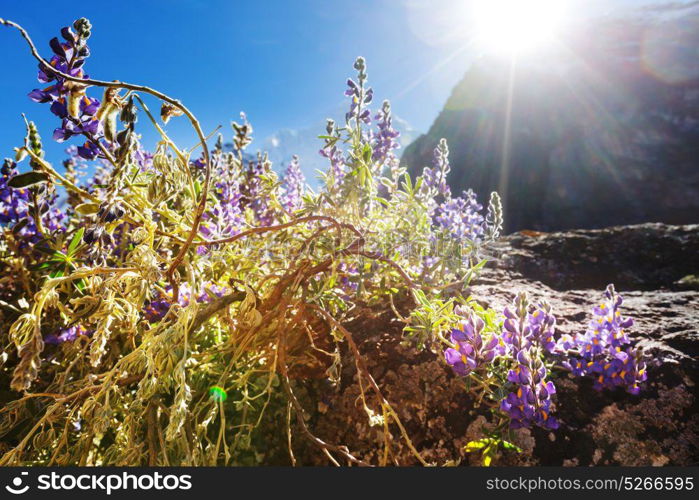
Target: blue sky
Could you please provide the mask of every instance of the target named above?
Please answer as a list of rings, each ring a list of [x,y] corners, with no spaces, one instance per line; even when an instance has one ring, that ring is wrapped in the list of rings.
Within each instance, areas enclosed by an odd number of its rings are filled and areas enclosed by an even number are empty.
[[[47,58],[50,53],[47,41],[81,15],[89,18],[94,26],[90,45],[92,54],[85,67],[93,78],[116,79],[149,85],[180,99],[198,116],[207,133],[220,124],[225,137],[231,136],[229,122],[244,110],[255,128],[256,145],[280,128],[304,128],[320,122],[343,105],[344,80],[351,75],[354,58],[362,54],[368,61],[370,83],[379,99],[391,98],[395,113],[422,132],[428,128],[474,56],[457,27],[455,36],[445,36],[444,19],[457,25],[468,21],[450,16],[455,0],[434,0],[280,1],[194,0],[97,2],[13,1],[3,0],[0,4],[0,16],[23,24]],[[25,94],[36,86],[36,64],[18,33],[4,27],[0,31],[0,46],[4,59],[4,78],[0,79],[0,154],[8,157],[23,138],[21,112],[38,124],[52,162],[59,163],[65,145],[51,144],[50,135],[57,122],[45,106],[28,101]],[[586,14],[601,14],[611,6],[646,3],[642,0],[571,0],[586,5]],[[167,131],[186,146],[195,142],[184,119],[171,120]],[[140,124],[146,146],[156,138],[144,123]],[[101,97],[96,89],[92,95]]]

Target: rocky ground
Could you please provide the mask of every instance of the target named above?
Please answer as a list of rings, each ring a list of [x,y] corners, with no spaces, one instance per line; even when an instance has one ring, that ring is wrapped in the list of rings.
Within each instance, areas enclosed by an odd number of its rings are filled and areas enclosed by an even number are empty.
[[[632,335],[649,357],[649,374],[641,395],[633,396],[621,391],[595,392],[589,379],[572,378],[563,372],[556,374],[558,431],[550,432],[539,429],[516,431],[515,438],[523,453],[503,452],[495,462],[502,465],[686,465],[699,463],[699,419],[696,387],[699,346],[699,284],[696,276],[699,272],[699,226],[643,225],[553,233],[520,232],[506,237],[495,248],[496,258],[472,287],[472,296],[484,304],[499,310],[520,290],[525,290],[534,298],[546,298],[553,306],[558,319],[558,333],[575,333],[585,328],[592,306],[599,300],[606,285],[613,282],[625,298],[624,313],[636,319]],[[470,440],[482,437],[486,412],[469,398],[462,382],[447,369],[437,355],[401,345],[401,324],[386,308],[364,311],[348,324],[373,375],[389,401],[397,408],[409,435],[428,462],[478,464],[478,457],[463,453],[462,448]],[[359,391],[352,362],[346,357],[341,387],[319,386],[305,393],[306,405],[315,406],[308,423],[320,438],[347,445],[353,453],[375,463],[384,438],[382,426],[369,426],[367,416],[358,401]],[[300,464],[327,464],[325,457],[299,437],[294,440]],[[404,444],[397,444],[391,457],[394,464],[408,465],[417,463]],[[397,428],[391,427],[395,443],[401,442]]]

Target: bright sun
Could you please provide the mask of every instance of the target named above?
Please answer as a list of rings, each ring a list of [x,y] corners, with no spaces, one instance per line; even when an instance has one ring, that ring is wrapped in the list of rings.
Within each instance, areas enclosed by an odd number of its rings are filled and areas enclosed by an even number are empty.
[[[527,51],[539,47],[553,39],[561,23],[564,0],[478,0],[473,7],[473,19],[475,23],[476,43],[484,49],[513,54]]]

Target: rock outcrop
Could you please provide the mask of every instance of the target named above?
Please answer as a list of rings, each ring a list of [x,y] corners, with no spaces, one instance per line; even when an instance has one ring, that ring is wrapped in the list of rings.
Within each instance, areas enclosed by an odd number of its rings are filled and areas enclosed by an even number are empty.
[[[596,392],[588,378],[575,378],[563,371],[555,371],[556,413],[562,425],[554,432],[537,429],[515,431],[514,439],[524,452],[503,452],[495,462],[502,465],[687,465],[699,463],[699,421],[697,393],[699,354],[699,290],[683,283],[682,278],[699,272],[699,226],[667,226],[658,223],[634,226],[552,233],[519,232],[502,239],[495,248],[496,257],[473,285],[470,292],[481,304],[501,310],[519,290],[525,290],[534,298],[545,298],[552,304],[558,320],[557,334],[584,331],[591,311],[608,283],[614,283],[625,298],[624,314],[635,318],[632,336],[648,356],[649,374],[640,395],[634,396],[621,390]],[[463,453],[463,447],[469,440],[481,438],[487,426],[488,411],[469,398],[463,380],[453,374],[436,354],[401,345],[403,325],[387,307],[362,310],[347,324],[386,398],[396,407],[409,435],[426,460],[440,465],[451,462],[478,464],[479,457]],[[315,407],[308,424],[320,438],[347,445],[356,455],[376,461],[384,438],[382,425],[371,427],[360,403],[353,360],[346,352],[340,387],[321,386],[310,388],[304,397],[307,406]],[[299,432],[293,440],[300,463],[327,464],[323,455],[304,441]],[[408,465],[417,463],[394,426],[390,429],[396,444],[390,459],[395,464]]]

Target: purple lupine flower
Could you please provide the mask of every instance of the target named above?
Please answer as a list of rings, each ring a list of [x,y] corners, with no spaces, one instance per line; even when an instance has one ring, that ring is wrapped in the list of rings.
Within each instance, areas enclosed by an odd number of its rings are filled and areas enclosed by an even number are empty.
[[[159,321],[167,314],[173,304],[172,288],[169,285],[165,290],[165,294],[158,294],[157,297],[150,301],[144,309],[144,314],[147,320],[152,323]],[[203,291],[194,297],[196,302],[205,304],[211,302],[216,297],[222,297],[227,291],[227,289],[211,283],[204,286]],[[181,307],[185,307],[189,305],[193,295],[191,288],[187,283],[183,283],[180,288],[179,292],[178,303]]]
[[[347,81],[347,89],[344,94],[351,98],[350,110],[346,113],[345,118],[347,123],[354,119],[365,124],[369,124],[371,120],[371,112],[368,106],[373,99],[373,89],[364,87],[367,77],[365,59],[359,56],[354,63],[354,67],[357,71],[357,75],[358,83],[350,78]]]
[[[610,284],[605,291],[605,300],[593,309],[593,317],[584,333],[579,333],[574,336],[563,335],[556,344],[556,351],[570,356],[561,364],[575,376],[592,375],[595,380],[594,387],[598,390],[625,387],[628,392],[637,395],[640,391],[639,384],[647,379],[646,367],[641,351],[632,346],[627,331],[633,324],[633,319],[622,316],[620,307],[623,302],[622,296],[616,293],[614,286]]]
[[[274,214],[268,203],[268,197],[264,190],[263,181],[262,177],[269,173],[271,166],[266,153],[264,155],[258,152],[256,161],[250,161],[245,172],[245,181],[241,186],[242,200],[247,207],[251,208],[259,224],[266,226],[271,225],[274,221]]]
[[[67,342],[71,342],[77,339],[79,336],[84,335],[88,336],[92,334],[92,332],[85,329],[79,325],[74,325],[69,327],[60,329],[43,337],[46,344],[58,345]]]
[[[8,186],[9,180],[17,174],[14,161],[6,159],[0,170],[0,224],[7,225],[11,225],[17,223],[21,219],[27,216],[30,199],[30,194],[28,189],[15,189]]]
[[[345,160],[341,150],[338,148],[339,136],[334,120],[328,118],[326,126],[327,137],[324,140],[324,146],[319,152],[320,155],[326,158],[330,161],[330,171],[332,178],[334,187],[338,187],[342,182],[345,175]]]
[[[531,305],[525,293],[519,293],[515,298],[511,307],[505,307],[503,312],[505,317],[502,336],[504,344],[515,357],[520,350],[528,350],[533,346],[539,346],[547,352],[552,352],[556,346],[553,340],[556,321],[555,317],[552,313],[550,305],[544,301],[537,304]]]
[[[525,292],[521,292],[515,298],[512,306],[504,309],[505,320],[498,348],[500,353],[509,352],[516,361],[516,365],[508,371],[507,380],[517,388],[508,394],[501,402],[500,409],[509,415],[511,427],[517,428],[535,425],[549,429],[558,428],[558,421],[551,414],[551,395],[556,393],[554,384],[547,380],[547,370],[542,360],[543,351],[550,351],[554,348],[553,337],[555,325],[555,319],[548,304],[544,303],[532,306]]]
[[[531,331],[531,327],[528,320],[529,312],[529,302],[526,293],[519,293],[515,298],[512,305],[504,308],[503,312],[505,319],[503,325],[502,338],[508,353],[510,351],[515,357],[519,351],[528,348]]]
[[[30,212],[30,205],[31,201],[30,190],[26,188],[13,188],[8,185],[9,180],[18,174],[15,161],[6,159],[0,170],[0,224],[9,227],[13,227],[22,221],[28,221],[14,235],[20,239],[22,247],[39,242],[40,237],[35,223]],[[43,198],[42,205],[46,207],[41,216],[43,228],[51,232],[62,230],[65,214],[53,206],[57,198],[57,194],[53,193]]]
[[[486,343],[483,339],[483,331],[486,323],[480,318],[471,313],[468,318],[462,322],[458,328],[452,329],[451,336],[452,347],[446,349],[444,353],[445,359],[457,375],[465,376],[480,367],[489,364],[494,358],[496,353],[495,348],[498,342],[498,336],[491,335]]]
[[[239,233],[245,222],[243,211],[241,207],[242,194],[238,188],[238,183],[230,180],[226,180],[221,182],[217,182],[214,187],[214,194],[219,202],[211,206],[204,215],[201,228],[202,234],[208,238],[225,238]]]
[[[206,303],[210,302],[216,298],[220,298],[227,293],[227,289],[211,283],[204,287],[202,291],[196,298],[197,302],[202,303]]]
[[[537,344],[549,353],[554,351],[555,347],[554,335],[556,322],[556,318],[551,312],[551,306],[546,302],[542,302],[535,305],[535,310],[530,314],[531,341]]]
[[[76,135],[84,135],[91,141],[99,140],[98,136],[101,129],[100,121],[97,116],[101,101],[85,95],[86,86],[72,81],[67,81],[53,69],[80,79],[87,79],[88,75],[84,73],[83,66],[90,52],[86,42],[90,35],[91,26],[87,20],[83,18],[73,23],[73,28],[65,27],[61,31],[64,42],[54,37],[49,44],[54,54],[47,65],[39,63],[38,80],[42,83],[54,83],[45,89],[33,89],[28,95],[33,101],[41,103],[51,103],[50,111],[61,119],[61,126],[54,130],[53,138],[58,142],[63,142]],[[79,149],[79,154],[88,160],[97,157],[98,148],[86,145]]]
[[[400,148],[400,144],[397,140],[401,133],[393,128],[392,123],[391,109],[389,101],[385,100],[381,109],[375,116],[378,132],[372,137],[372,159],[378,163],[379,168],[395,159],[394,150]]]
[[[204,169],[206,165],[204,154],[198,158],[190,162],[190,163],[195,170],[200,171]]]
[[[516,356],[517,363],[516,367],[508,372],[508,381],[512,383],[517,387],[515,391],[511,392],[501,401],[500,409],[509,415],[511,420],[510,425],[513,428],[529,427],[535,425],[545,428],[554,429],[558,428],[558,422],[551,414],[552,395],[556,392],[554,384],[546,379],[547,371],[541,359],[532,355],[527,350],[521,350]]]
[[[54,206],[58,197],[59,196],[55,193],[45,199],[45,206],[49,207],[47,211],[42,216],[42,223],[45,229],[52,233],[65,230],[66,215],[63,211]]]
[[[217,203],[211,204],[203,216],[200,231],[205,237],[212,239],[229,237],[239,233],[245,225],[245,217],[244,213],[245,203],[249,200],[244,195],[241,183],[241,173],[236,169],[232,169],[226,161],[217,161],[212,163],[214,170],[213,175],[216,181],[212,188],[212,194],[217,198]],[[199,247],[197,250],[200,255],[209,252],[208,247]]]
[[[431,168],[427,167],[423,170],[422,176],[423,180],[423,184],[426,188],[436,190],[437,194],[441,195],[447,199],[451,194],[449,186],[447,183],[447,177],[450,171],[450,166],[448,157],[449,152],[447,143],[445,139],[441,139],[438,145],[434,150],[433,165]]]
[[[516,391],[509,393],[501,402],[500,409],[510,416],[510,427],[514,429],[535,425],[552,430],[558,428],[558,420],[551,415],[551,395],[555,393],[555,387],[552,382],[536,382],[530,379],[527,384],[520,384]]]
[[[77,154],[82,158],[86,160],[91,160],[95,159],[99,155],[100,151],[99,147],[95,143],[90,141],[86,141],[82,146],[77,146]]]
[[[443,202],[437,209],[434,216],[434,222],[436,226],[445,230],[453,238],[459,240],[466,240],[477,242],[481,240],[485,232],[484,219],[480,212],[483,207],[477,201],[475,193],[471,190],[464,192],[462,197],[454,198],[450,198]]]
[[[288,166],[285,172],[282,183],[283,191],[280,197],[282,204],[286,211],[292,212],[302,207],[302,198],[305,188],[305,178],[301,170],[298,156],[294,155],[291,162]]]
[[[640,392],[640,383],[646,380],[647,376],[645,363],[642,358],[641,352],[631,347],[625,348],[627,349],[614,352],[611,359],[604,360],[599,358],[594,361],[588,361],[585,367],[585,374],[591,374],[594,378],[594,382],[593,386],[596,390],[611,389],[618,387],[624,387],[630,393],[635,395]]]
[[[151,171],[153,167],[153,153],[150,152],[143,149],[140,143],[138,147],[133,153],[133,158],[139,167],[142,172]]]

